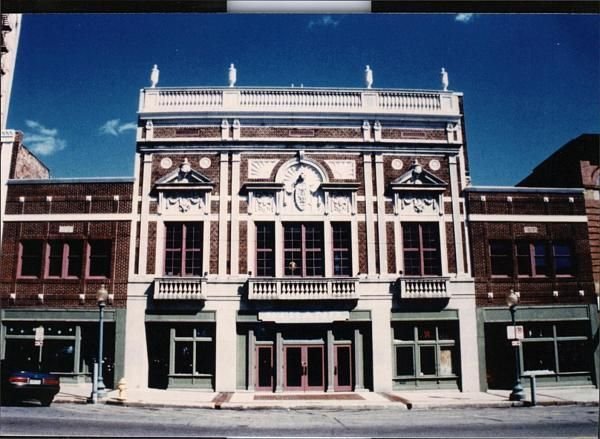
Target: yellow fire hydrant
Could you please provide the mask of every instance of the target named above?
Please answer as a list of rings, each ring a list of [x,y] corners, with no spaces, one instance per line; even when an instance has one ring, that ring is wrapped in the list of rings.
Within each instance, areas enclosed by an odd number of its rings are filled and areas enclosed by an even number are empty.
[[[127,387],[127,383],[124,377],[119,380],[117,387],[119,393],[118,394],[118,399],[122,401],[126,400],[127,398],[127,391],[126,393]]]

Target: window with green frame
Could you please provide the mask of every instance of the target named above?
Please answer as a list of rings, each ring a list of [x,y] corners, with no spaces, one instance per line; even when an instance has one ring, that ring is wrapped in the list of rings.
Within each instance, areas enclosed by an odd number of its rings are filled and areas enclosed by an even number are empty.
[[[393,325],[394,345],[394,378],[399,379],[421,379],[445,377],[459,377],[458,330],[458,323],[453,321],[448,322],[414,323],[398,323]]]
[[[212,327],[183,324],[171,329],[171,344],[174,355],[170,371],[171,375],[214,375],[215,363],[214,331]]]

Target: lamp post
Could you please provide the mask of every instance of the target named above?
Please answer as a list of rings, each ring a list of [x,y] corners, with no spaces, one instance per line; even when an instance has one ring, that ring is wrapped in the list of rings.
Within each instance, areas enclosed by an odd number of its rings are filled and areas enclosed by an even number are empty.
[[[103,283],[96,294],[96,298],[99,309],[99,333],[98,356],[98,362],[97,385],[96,387],[99,397],[104,396],[106,392],[103,380],[103,343],[104,321],[104,309],[108,296],[108,292]]]
[[[514,348],[515,352],[515,370],[516,380],[508,400],[515,401],[520,401],[525,398],[524,391],[520,379],[520,353],[518,344],[515,344]],[[519,301],[519,298],[512,289],[506,297],[506,302],[510,310],[514,335],[516,338],[516,320],[515,316],[516,312],[516,307]]]

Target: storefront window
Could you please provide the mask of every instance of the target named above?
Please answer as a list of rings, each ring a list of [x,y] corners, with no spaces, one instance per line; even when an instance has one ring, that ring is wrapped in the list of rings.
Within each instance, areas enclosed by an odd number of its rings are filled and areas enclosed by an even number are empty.
[[[447,377],[454,377],[459,375],[457,347],[458,330],[456,321],[436,323],[424,323],[420,324],[404,323],[395,324],[393,329],[395,354],[395,373],[397,378],[405,379],[411,377],[415,379],[424,378]]]
[[[214,328],[208,325],[202,326],[197,326],[182,324],[172,329],[172,340],[174,352],[174,362],[172,369],[174,374],[191,375],[196,375],[201,374],[210,375],[214,374],[215,357],[214,336]]]
[[[556,371],[556,368],[554,356],[554,342],[531,342],[523,344],[523,359],[525,371],[540,370],[545,370]]]

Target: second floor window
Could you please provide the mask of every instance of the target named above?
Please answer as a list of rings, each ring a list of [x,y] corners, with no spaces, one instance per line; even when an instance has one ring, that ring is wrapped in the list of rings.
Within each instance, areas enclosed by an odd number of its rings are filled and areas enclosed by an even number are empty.
[[[73,240],[66,241],[60,240],[52,240],[47,243],[47,254],[46,277],[53,278],[76,278],[81,276],[81,271],[83,264],[83,241]]]
[[[275,276],[275,258],[274,249],[275,245],[274,230],[274,223],[270,222],[262,222],[256,224],[256,270],[257,276]]]
[[[324,272],[323,249],[323,226],[319,223],[286,223],[284,226],[284,274],[287,276],[323,276]]]
[[[201,223],[166,223],[166,230],[165,261],[165,274],[171,276],[201,276],[202,272],[202,244],[203,236]]]
[[[491,269],[492,276],[511,276],[513,264],[512,255],[512,245],[510,241],[502,240],[492,240],[489,245]]]
[[[19,277],[41,277],[43,247],[43,241],[39,240],[23,240],[20,244],[20,262]]]
[[[555,274],[558,276],[570,276],[575,274],[575,265],[571,247],[568,243],[562,242],[556,242],[552,244],[552,251],[554,263]]]
[[[434,275],[441,275],[440,245],[439,238],[439,225],[436,223],[404,223],[403,228],[404,266],[404,274],[409,275],[421,276]]]
[[[516,243],[517,259],[517,268],[519,276],[529,276],[533,277],[540,276],[546,276],[548,273],[548,266],[546,248],[545,242],[539,242],[541,241],[531,242],[520,241]]]
[[[88,243],[89,252],[88,259],[88,276],[91,277],[110,278],[110,273],[112,242],[109,240],[90,240]]]
[[[352,263],[351,240],[351,234],[350,223],[332,223],[333,260],[333,274],[336,276],[352,276]]]

